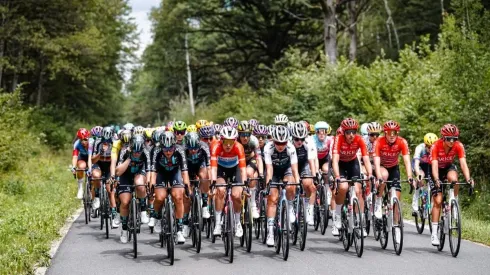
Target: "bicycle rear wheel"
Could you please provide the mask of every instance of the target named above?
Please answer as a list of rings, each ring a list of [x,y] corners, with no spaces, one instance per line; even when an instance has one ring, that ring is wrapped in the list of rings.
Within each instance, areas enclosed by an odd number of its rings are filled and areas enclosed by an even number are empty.
[[[403,245],[403,220],[402,211],[400,203],[396,197],[394,198],[393,199],[393,206],[392,211],[393,215],[392,234],[394,249],[397,255],[400,255],[402,251]],[[398,238],[396,232],[398,231],[399,232],[399,236]],[[395,213],[398,212],[398,214]]]
[[[244,222],[244,226],[243,226],[245,241],[247,253],[251,251],[253,234],[253,223],[254,225],[252,214],[250,202],[250,198],[246,200],[245,201],[245,205]]]
[[[457,201],[453,199],[452,201],[451,199],[451,208],[449,226],[449,236],[448,234],[451,253],[453,257],[457,257],[458,253],[459,253],[461,237],[461,215],[459,209],[459,205]]]
[[[287,261],[289,253],[289,243],[290,229],[289,214],[288,216],[289,211],[288,207],[289,207],[287,203],[284,203],[282,207],[281,224],[282,230],[282,249],[283,261]]]
[[[362,218],[361,218],[364,213],[360,211],[360,206],[359,202],[356,197],[353,200],[353,232],[352,232],[354,244],[356,251],[357,257],[361,257],[363,253],[364,240],[363,231]]]
[[[367,235],[368,237],[370,233],[371,223],[369,210],[367,202],[367,199],[365,199],[364,202],[364,218],[365,224],[363,224],[366,230]]]
[[[133,242],[134,258],[137,258],[137,232],[138,228],[137,211],[137,204],[135,199],[132,199],[131,202],[131,210],[132,208],[131,215],[131,226],[133,230],[132,231]]]
[[[299,211],[298,215],[299,233],[299,238],[300,250],[304,252],[306,241],[307,231],[306,214],[307,208],[306,210],[306,205],[304,200],[301,196],[299,199],[299,208],[298,206]]]
[[[347,212],[348,207],[345,203],[342,207],[341,218],[341,230],[340,235],[342,235],[342,237],[343,247],[345,251],[348,251],[351,245],[351,233],[348,232],[349,226]]]
[[[316,199],[314,205],[314,230],[317,231],[320,225],[320,218],[321,220],[320,211],[320,198],[321,194],[318,190],[316,193]]]
[[[417,231],[420,234],[422,234],[424,230],[425,224],[425,217],[424,213],[425,209],[424,198],[421,196],[419,196],[418,203],[418,210],[415,212],[413,214]],[[419,192],[419,190],[415,190],[414,192]],[[428,225],[430,228],[430,221]]]

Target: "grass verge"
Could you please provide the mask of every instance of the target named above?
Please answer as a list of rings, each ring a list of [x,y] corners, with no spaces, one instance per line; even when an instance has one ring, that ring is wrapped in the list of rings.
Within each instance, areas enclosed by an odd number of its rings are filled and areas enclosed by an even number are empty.
[[[0,274],[27,274],[32,273],[34,264],[38,263],[42,266],[47,266],[49,262],[49,251],[51,242],[59,236],[58,231],[63,225],[66,219],[81,203],[75,198],[76,188],[73,177],[67,170],[67,154],[59,154],[49,153],[47,149],[42,149],[39,155],[29,158],[21,165],[19,170],[10,172],[0,175]]]

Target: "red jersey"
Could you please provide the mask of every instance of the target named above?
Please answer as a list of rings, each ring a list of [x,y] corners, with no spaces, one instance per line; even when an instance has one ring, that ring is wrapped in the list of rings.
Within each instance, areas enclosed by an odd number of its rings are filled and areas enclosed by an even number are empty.
[[[337,135],[335,138],[333,148],[333,154],[339,154],[340,158],[340,161],[344,162],[348,162],[354,160],[357,156],[357,152],[360,148],[362,156],[368,156],[367,146],[364,141],[360,135],[355,135],[354,140],[349,144],[346,140],[344,135]]]
[[[439,168],[446,168],[452,164],[456,155],[460,158],[465,158],[465,152],[463,144],[457,140],[454,144],[453,147],[451,147],[447,153],[445,152],[443,139],[439,139],[432,145],[430,156],[431,162],[437,159]]]
[[[230,152],[224,152],[222,141],[219,142],[213,142],[211,145],[211,167],[218,167],[218,165],[227,168],[232,168],[238,165],[240,169],[246,167],[246,161],[245,156],[244,149],[242,145],[236,141],[235,142]]]
[[[374,146],[374,157],[380,157],[380,165],[386,168],[390,168],[398,165],[398,158],[401,151],[401,155],[409,155],[409,147],[407,141],[401,137],[397,137],[393,144],[389,144],[386,137],[380,137],[375,140]]]

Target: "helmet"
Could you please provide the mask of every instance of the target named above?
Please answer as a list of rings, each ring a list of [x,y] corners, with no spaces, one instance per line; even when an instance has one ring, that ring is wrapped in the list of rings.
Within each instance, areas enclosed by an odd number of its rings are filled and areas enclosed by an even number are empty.
[[[174,121],[171,121],[166,124],[167,129],[173,129],[174,125]]]
[[[102,133],[103,127],[101,126],[96,126],[92,128],[91,131],[90,130],[92,136],[96,137],[100,137]]]
[[[152,138],[152,135],[155,130],[154,128],[146,128],[145,131],[145,137],[148,141],[149,140]]]
[[[309,124],[309,132],[310,134],[314,134],[315,132],[315,128],[313,124]]]
[[[284,126],[282,125],[276,126],[272,133],[272,137],[273,141],[278,142],[286,142],[289,140],[290,136],[288,129]]]
[[[358,123],[355,119],[351,118],[346,118],[341,122],[341,126],[344,131],[349,130],[357,130],[359,128],[359,124]]]
[[[438,139],[437,135],[433,133],[427,133],[424,137],[424,142],[426,146],[430,146],[435,143]]]
[[[243,120],[244,121],[240,121],[240,123],[239,123],[237,128],[238,132],[251,132],[252,130],[252,128],[250,124],[249,125],[249,121]]]
[[[368,135],[368,131],[369,123],[363,123],[360,128],[361,135],[366,136],[364,135]]]
[[[230,117],[226,119],[225,120],[223,124],[223,126],[229,126],[233,128],[236,128],[238,125],[238,121],[237,119],[233,117]]]
[[[336,132],[336,135],[343,135],[344,133],[343,128],[341,127],[339,127]]]
[[[199,130],[199,136],[202,138],[210,138],[214,136],[215,134],[215,130],[213,126],[204,126],[200,129]]]
[[[189,132],[197,132],[198,129],[197,128],[194,124],[192,124],[188,126],[187,127],[186,131]]]
[[[142,152],[144,148],[145,142],[144,136],[140,134],[136,134],[138,135],[134,135],[132,139],[131,148],[133,152]]]
[[[294,138],[306,138],[308,135],[308,130],[303,122],[298,122],[296,123],[295,123],[292,129],[291,133]]]
[[[209,124],[207,120],[198,120],[195,125],[198,130],[202,127],[204,126],[208,126]]]
[[[214,122],[213,121],[209,121],[208,124],[208,126],[210,126],[214,125]]]
[[[288,121],[288,117],[284,114],[279,114],[275,116],[274,123],[277,125],[282,125],[287,124],[289,120]]]
[[[135,128],[134,126],[133,133],[135,135],[144,135],[145,131],[145,128],[141,126],[136,126]]]
[[[378,133],[382,132],[383,129],[382,128],[380,124],[376,122],[373,122],[369,123],[369,124],[367,128],[368,133]]]
[[[88,139],[90,136],[90,134],[88,130],[84,128],[80,128],[77,132],[77,137],[80,139]]]
[[[223,127],[221,124],[215,124],[211,127],[213,127],[215,131],[215,134],[218,133],[218,135]]]
[[[397,121],[391,120],[389,121],[387,121],[383,126],[383,130],[386,131],[394,130],[396,131],[400,131],[400,126]]]
[[[270,125],[268,126],[267,127],[269,136],[270,135],[272,135],[272,133],[276,126],[274,125]]]
[[[182,131],[186,130],[187,126],[187,124],[185,122],[181,121],[176,121],[173,125],[173,129],[176,131]]]
[[[250,118],[249,123],[252,127],[253,128],[254,128],[259,125],[259,122],[255,119],[251,119]]]
[[[200,145],[200,141],[199,136],[198,134],[194,132],[187,133],[185,141],[187,148],[198,148]]]
[[[132,134],[130,130],[123,130],[120,134],[120,140],[124,143],[129,143],[131,139],[132,135]]]
[[[175,137],[173,132],[169,131],[166,131],[161,135],[160,140],[160,145],[165,148],[168,148],[174,146],[176,143]]]
[[[253,132],[254,135],[259,135],[257,136],[264,135],[268,135],[268,130],[266,126],[264,125],[256,125],[258,126],[254,127]]]
[[[287,126],[288,130],[291,131],[292,131],[293,127],[294,129],[295,122],[291,121],[288,121]]]
[[[152,135],[152,139],[155,144],[159,142],[160,142],[161,136],[163,135],[164,131],[163,129],[158,129],[154,131],[153,131]]]
[[[132,131],[134,127],[135,126],[131,123],[128,123],[126,124],[122,127],[123,129]]]
[[[329,133],[328,130],[330,129],[331,132],[331,126],[330,128],[329,124],[324,121],[320,121],[316,123],[315,124],[314,126],[315,132],[321,129],[325,129],[327,133]]]
[[[458,137],[459,135],[459,130],[456,125],[450,124],[446,124],[441,128],[440,132],[442,137],[451,136]]]
[[[111,127],[104,127],[102,131],[102,137],[106,140],[108,140],[112,138],[114,134],[113,128]]]
[[[237,139],[238,135],[238,131],[234,128],[230,126],[227,126],[223,127],[220,133],[220,135],[222,139]]]

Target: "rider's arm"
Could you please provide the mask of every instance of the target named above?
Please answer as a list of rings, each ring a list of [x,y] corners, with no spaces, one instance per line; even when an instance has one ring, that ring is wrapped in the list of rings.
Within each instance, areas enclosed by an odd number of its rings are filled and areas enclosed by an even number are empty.
[[[299,183],[300,182],[300,178],[298,170],[298,161],[297,157],[296,150],[292,144],[290,145],[288,142],[288,148],[290,155],[291,168],[293,176],[295,180],[295,183]]]
[[[113,143],[111,151],[111,160],[110,171],[110,175],[112,176],[116,174],[116,166],[118,161],[121,143],[121,142],[122,141],[118,140],[114,142]]]
[[[434,182],[438,181],[439,179],[438,162],[437,158],[435,159],[433,159],[431,163],[432,173],[433,178]]]
[[[213,181],[216,181],[217,177],[217,165],[218,167],[217,158],[217,154],[219,143],[220,142],[216,142],[211,144],[211,151],[210,155],[211,155],[210,159],[211,171],[210,179]]]
[[[266,178],[265,182],[268,183],[272,179],[273,171],[272,161],[271,157],[270,146],[269,144],[266,144],[264,150],[264,161],[266,165]]]
[[[126,160],[121,163],[118,164],[116,168],[116,174],[117,176],[121,176],[127,169],[131,161],[131,159],[129,156]]]
[[[458,142],[456,145],[457,146],[456,151],[459,158],[460,164],[461,169],[466,181],[469,181],[471,177],[470,176],[470,172],[466,161],[465,152],[464,148],[462,144]]]

